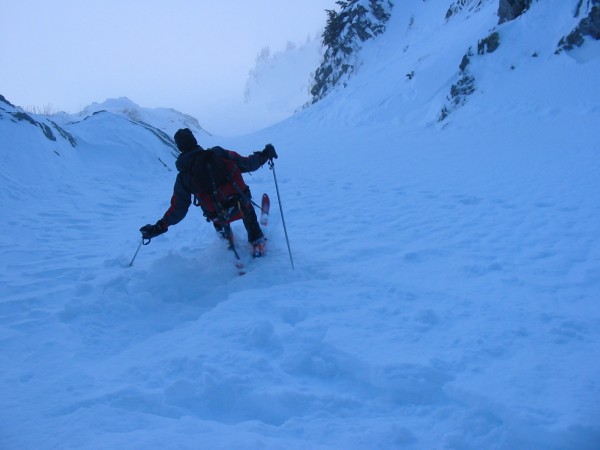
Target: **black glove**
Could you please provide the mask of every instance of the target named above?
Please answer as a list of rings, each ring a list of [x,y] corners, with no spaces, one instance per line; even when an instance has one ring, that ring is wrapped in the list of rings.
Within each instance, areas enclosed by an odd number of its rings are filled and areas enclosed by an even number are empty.
[[[278,156],[272,144],[267,144],[263,150],[262,149],[261,153],[266,159],[267,160],[272,160],[273,158],[277,159],[279,157]]]
[[[165,223],[161,220],[157,221],[155,225],[148,224],[140,228],[140,232],[142,233],[142,239],[151,239],[160,235],[169,230]]]

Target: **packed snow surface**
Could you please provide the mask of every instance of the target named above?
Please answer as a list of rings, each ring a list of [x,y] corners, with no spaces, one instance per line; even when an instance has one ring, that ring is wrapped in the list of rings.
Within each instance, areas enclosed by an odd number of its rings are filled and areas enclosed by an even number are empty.
[[[598,128],[600,113],[600,46],[593,40],[574,53],[553,54],[559,38],[575,26],[565,1],[537,2],[527,14],[498,28],[503,42],[497,52],[472,58],[477,91],[442,122],[437,122],[464,53],[497,24],[493,2],[484,2],[481,10],[443,21],[446,8],[414,1],[398,5],[387,33],[364,48],[364,64],[346,87],[282,123],[249,136],[223,139],[195,130],[202,146],[221,145],[247,155],[272,141],[279,153],[274,173],[266,166],[246,178],[257,201],[264,191],[272,197],[267,256],[250,260],[240,222],[233,224],[248,274],[237,276],[233,256],[195,207],[181,223],[140,249],[133,266],[128,267],[140,241],[139,226],[157,221],[168,207],[175,174],[173,148],[130,117],[115,113],[119,104],[87,117],[62,118],[59,124],[77,140],[77,146],[49,141],[32,123],[0,119],[0,194],[3,230],[0,234],[0,449],[388,449],[600,449],[600,166]],[[171,135],[182,123],[164,110],[144,113],[143,121]],[[291,268],[273,175],[277,177],[295,268]],[[448,47],[440,56],[444,34]]]

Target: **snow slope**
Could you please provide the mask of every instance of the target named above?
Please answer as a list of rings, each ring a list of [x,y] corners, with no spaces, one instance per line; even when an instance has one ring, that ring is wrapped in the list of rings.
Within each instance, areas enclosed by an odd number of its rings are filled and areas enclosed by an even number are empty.
[[[60,124],[78,140],[75,148],[62,138],[50,142],[32,123],[10,121],[10,106],[0,103],[2,233],[0,237],[0,399],[0,449],[324,448],[595,449],[600,442],[600,303],[600,164],[598,142],[600,45],[590,40],[577,54],[553,54],[557,41],[573,27],[572,3],[555,0],[535,3],[525,16],[496,28],[495,5],[485,1],[481,10],[444,20],[448,5],[416,1],[398,2],[387,33],[364,47],[364,63],[347,87],[284,122],[249,136],[225,139],[197,133],[201,145],[220,144],[247,154],[272,141],[280,153],[276,168],[296,269],[291,271],[271,172],[266,167],[246,177],[256,198],[268,191],[273,204],[267,258],[248,262],[248,274],[236,276],[231,256],[198,211],[140,250],[133,267],[127,267],[139,243],[138,227],[158,219],[166,211],[175,174],[172,147],[151,131],[111,111]],[[438,121],[463,55],[494,28],[502,35],[498,51],[473,58],[470,69],[477,90],[442,122]],[[148,114],[144,122],[166,130],[165,116]]]

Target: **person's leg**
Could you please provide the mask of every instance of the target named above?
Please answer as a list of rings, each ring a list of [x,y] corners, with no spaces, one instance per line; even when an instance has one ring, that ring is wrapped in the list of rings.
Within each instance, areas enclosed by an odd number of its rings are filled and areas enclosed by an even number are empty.
[[[256,213],[252,204],[248,201],[242,203],[242,219],[247,232],[249,242],[252,243],[262,238],[263,238],[263,233],[258,221]]]
[[[249,188],[245,193],[246,197],[241,199],[240,207],[241,206],[243,222],[248,234],[248,240],[253,246],[253,256],[258,257],[263,256],[265,248],[265,239],[261,228],[258,222],[258,219],[254,208],[251,201]]]

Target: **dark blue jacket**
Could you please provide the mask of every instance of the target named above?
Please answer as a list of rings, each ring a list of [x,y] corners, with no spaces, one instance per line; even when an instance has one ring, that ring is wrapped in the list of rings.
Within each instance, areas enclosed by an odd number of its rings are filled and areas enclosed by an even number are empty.
[[[178,171],[174,186],[170,207],[165,213],[162,219],[163,223],[166,227],[179,223],[186,215],[192,202],[193,197],[195,194],[204,212],[209,214],[215,211],[215,207],[211,200],[208,196],[193,192],[190,171],[193,162],[196,156],[200,153],[206,151],[199,146],[196,149],[186,152],[180,154],[176,161],[176,167]],[[260,152],[255,152],[248,157],[244,157],[233,151],[227,150],[217,146],[210,149],[218,155],[232,162],[239,170],[238,188],[244,189],[246,185],[241,177],[241,173],[245,173],[254,171],[261,167],[267,160]],[[221,187],[226,192],[238,192],[232,185]]]

